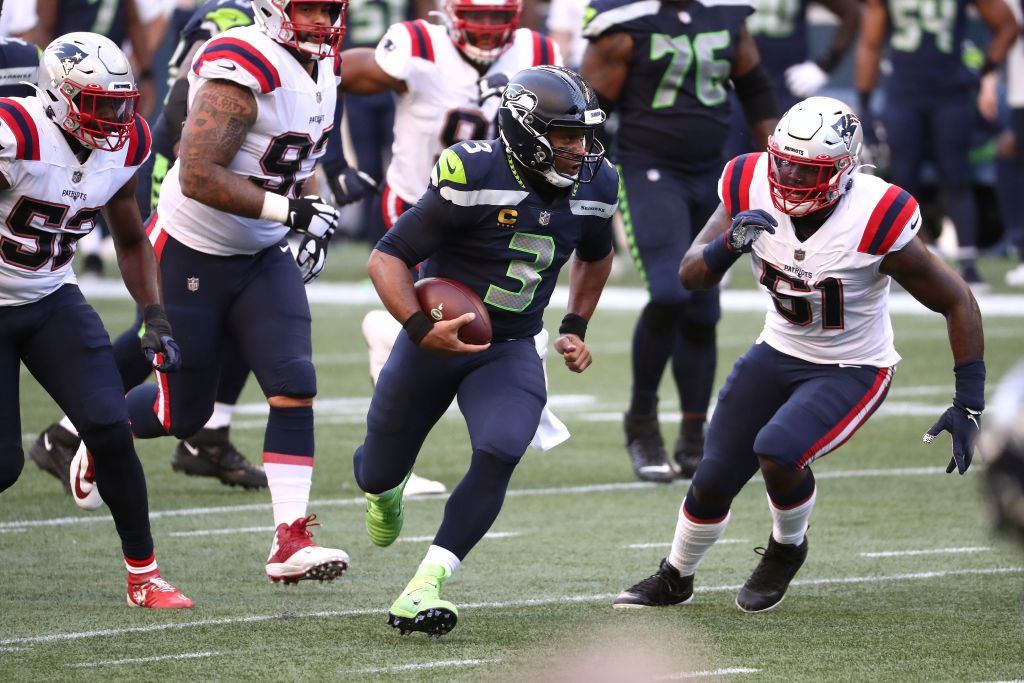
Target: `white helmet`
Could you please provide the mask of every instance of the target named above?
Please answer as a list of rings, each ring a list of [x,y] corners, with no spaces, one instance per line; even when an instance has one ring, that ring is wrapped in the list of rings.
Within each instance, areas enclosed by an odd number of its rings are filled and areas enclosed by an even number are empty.
[[[769,140],[768,149],[770,160],[768,176],[773,205],[779,210],[791,216],[806,215],[832,205],[852,186],[853,174],[858,167],[863,138],[862,124],[850,107],[838,100],[826,97],[811,97],[796,104],[783,115]]]
[[[135,126],[135,113],[139,95],[128,59],[117,45],[104,36],[86,32],[75,32],[61,36],[48,45],[41,55],[37,86],[44,107],[51,119],[65,131],[88,147],[108,151],[117,151],[127,143]]]
[[[451,40],[466,57],[480,64],[490,64],[506,50],[511,43],[520,20],[522,9],[522,0],[443,0],[444,17]]]
[[[338,54],[345,31],[345,23],[348,0],[251,0],[255,23],[273,40],[301,52],[312,55],[314,59],[333,58]],[[298,5],[328,5],[330,24],[320,24],[296,21],[296,10]]]

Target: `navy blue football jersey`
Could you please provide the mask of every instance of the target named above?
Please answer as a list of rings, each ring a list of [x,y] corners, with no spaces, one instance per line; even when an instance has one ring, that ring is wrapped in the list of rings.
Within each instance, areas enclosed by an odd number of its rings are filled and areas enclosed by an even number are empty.
[[[976,77],[964,63],[962,54],[967,31],[967,5],[972,0],[883,0],[888,11],[889,27],[889,54],[893,70],[888,81],[889,90],[896,92],[928,95],[958,90],[974,85]]]
[[[619,158],[623,161],[652,162],[686,172],[702,172],[720,168],[730,121],[730,75],[744,21],[753,10],[747,0],[706,0],[678,3],[655,0],[592,0],[586,11],[583,35],[592,40],[608,33],[623,32],[632,36],[633,48],[628,74],[619,99],[622,124],[618,132]]]
[[[52,35],[58,36],[77,31],[85,31],[99,34],[108,38],[117,45],[124,43],[126,36],[125,0],[59,0],[56,24]]]
[[[450,278],[462,282],[479,295],[489,309],[495,341],[536,336],[543,327],[543,315],[562,267],[575,251],[582,261],[597,261],[607,256],[612,250],[611,218],[617,206],[618,172],[604,159],[592,182],[574,185],[549,204],[524,181],[501,140],[463,142],[444,150],[433,170],[428,190],[414,206],[400,216],[393,228],[379,242],[376,249],[400,257],[411,266],[427,258],[421,269],[421,276]]]
[[[36,83],[40,52],[36,45],[17,38],[5,37],[0,37],[0,98],[33,96],[37,93],[34,89],[22,82]]]
[[[747,21],[747,28],[754,38],[761,58],[761,63],[777,84],[782,83],[785,70],[790,66],[805,61],[809,58],[808,31],[806,17],[809,0],[755,0],[756,11]]]
[[[415,18],[411,13],[411,3],[407,0],[350,0],[346,21],[346,31],[342,48],[359,47],[375,47],[391,25]]]

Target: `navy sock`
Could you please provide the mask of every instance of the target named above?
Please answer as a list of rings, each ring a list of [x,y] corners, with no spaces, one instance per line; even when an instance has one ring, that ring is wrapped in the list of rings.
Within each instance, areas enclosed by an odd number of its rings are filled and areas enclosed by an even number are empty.
[[[264,454],[270,454],[304,457],[312,460],[315,446],[314,429],[314,415],[312,406],[280,408],[271,407],[268,419],[264,442]]]
[[[490,528],[500,512],[508,485],[517,464],[502,460],[482,451],[474,451],[469,470],[452,493],[446,505],[442,523],[432,544],[449,550],[461,560],[465,559],[469,552]]]

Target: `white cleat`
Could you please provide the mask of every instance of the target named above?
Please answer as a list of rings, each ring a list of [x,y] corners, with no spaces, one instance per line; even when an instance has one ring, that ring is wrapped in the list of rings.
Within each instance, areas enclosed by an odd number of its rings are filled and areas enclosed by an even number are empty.
[[[404,489],[404,496],[440,495],[447,492],[447,488],[442,482],[428,479],[411,473]]]
[[[311,541],[312,534],[307,527],[314,526],[315,514],[308,517],[300,518],[291,523],[278,525],[266,566],[266,573],[272,582],[282,581],[288,585],[303,580],[315,579],[321,581],[330,581],[341,576],[350,564],[350,557],[342,550],[317,546]]]
[[[70,475],[71,491],[74,502],[81,509],[92,511],[101,507],[104,503],[96,485],[94,474],[93,458],[82,441],[71,462],[70,469]]]

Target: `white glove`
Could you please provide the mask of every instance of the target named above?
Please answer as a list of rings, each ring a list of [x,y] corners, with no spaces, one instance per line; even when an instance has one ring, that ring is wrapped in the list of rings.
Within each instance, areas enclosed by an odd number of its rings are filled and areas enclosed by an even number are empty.
[[[786,85],[792,94],[799,98],[809,97],[817,92],[827,84],[830,76],[813,61],[807,61],[793,65],[785,70]]]
[[[295,259],[303,279],[304,284],[308,284],[315,280],[323,270],[326,263],[327,241],[305,235],[298,248]]]

